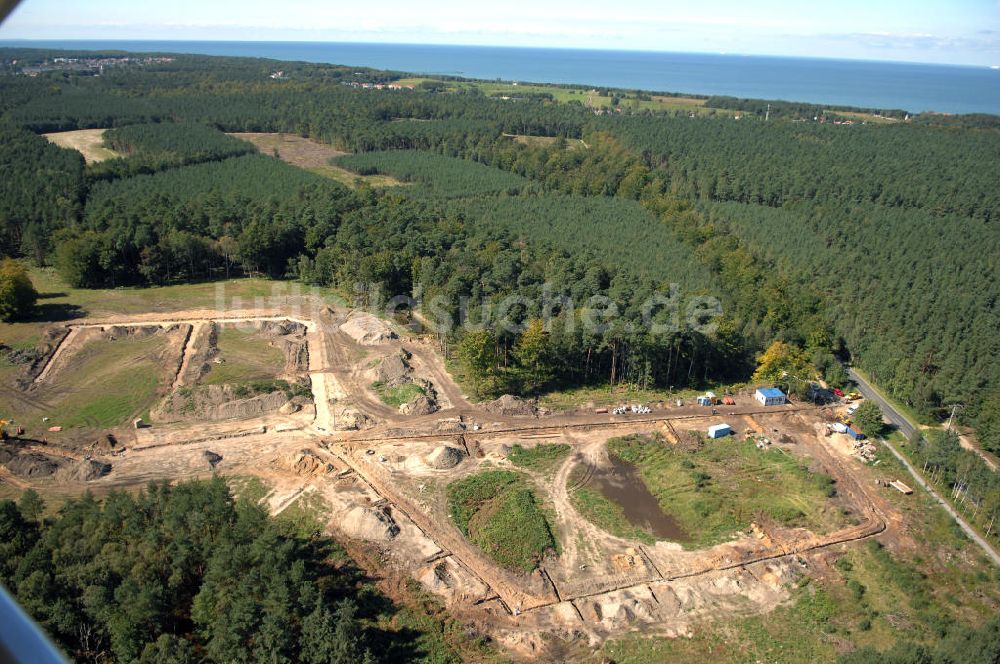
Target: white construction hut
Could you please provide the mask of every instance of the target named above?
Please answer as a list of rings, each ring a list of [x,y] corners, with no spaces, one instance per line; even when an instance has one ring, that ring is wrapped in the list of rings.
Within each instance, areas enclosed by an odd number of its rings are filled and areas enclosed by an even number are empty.
[[[755,391],[754,398],[764,406],[769,406],[782,405],[786,403],[786,396],[779,388],[759,388]]]
[[[730,425],[723,423],[719,424],[713,425],[708,428],[708,437],[713,439],[727,436],[732,434],[732,429]]]

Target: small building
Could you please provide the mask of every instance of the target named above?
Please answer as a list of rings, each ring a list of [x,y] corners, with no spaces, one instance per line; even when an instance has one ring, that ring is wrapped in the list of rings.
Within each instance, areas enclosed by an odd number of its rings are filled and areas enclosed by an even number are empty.
[[[708,438],[714,439],[724,437],[732,434],[732,429],[730,425],[723,423],[719,424],[713,425],[708,428]]]
[[[754,398],[764,406],[769,406],[782,405],[786,403],[786,396],[779,388],[758,388],[755,392]]]

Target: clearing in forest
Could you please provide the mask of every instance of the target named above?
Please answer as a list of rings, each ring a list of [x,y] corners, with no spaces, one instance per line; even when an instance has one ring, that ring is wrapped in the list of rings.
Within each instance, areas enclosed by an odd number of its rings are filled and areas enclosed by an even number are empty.
[[[79,151],[84,157],[87,164],[95,163],[123,156],[103,146],[103,135],[106,129],[85,129],[71,131],[43,134],[49,141],[61,147]]]
[[[292,134],[282,133],[266,133],[244,132],[230,134],[254,144],[262,154],[276,156],[284,162],[337,181],[349,187],[355,186],[356,181],[360,180],[373,187],[395,186],[402,183],[391,177],[382,175],[372,176],[360,176],[347,170],[330,164],[330,159],[348,154],[331,146]]]
[[[684,542],[686,548],[698,549],[724,541],[762,517],[787,527],[805,527],[817,533],[829,533],[848,524],[842,506],[832,500],[836,495],[834,480],[828,475],[810,470],[807,462],[773,446],[759,450],[754,440],[745,440],[732,436],[715,440],[700,440],[692,450],[666,443],[658,437],[630,436],[609,441],[608,452],[619,459],[635,466],[642,481],[658,502],[662,510],[676,521],[690,539]]]

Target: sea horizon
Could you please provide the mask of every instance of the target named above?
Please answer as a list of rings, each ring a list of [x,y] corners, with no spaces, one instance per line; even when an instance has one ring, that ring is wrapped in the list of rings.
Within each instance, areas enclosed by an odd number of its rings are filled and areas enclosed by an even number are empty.
[[[940,64],[882,60],[724,53],[549,47],[349,42],[212,40],[0,39],[0,47],[95,51],[106,50],[247,57],[364,67],[415,74],[546,84],[573,85],[705,96],[725,96],[873,109],[960,114],[969,113],[1000,114],[1000,72],[995,65]],[[450,56],[460,51],[464,57],[456,59]]]

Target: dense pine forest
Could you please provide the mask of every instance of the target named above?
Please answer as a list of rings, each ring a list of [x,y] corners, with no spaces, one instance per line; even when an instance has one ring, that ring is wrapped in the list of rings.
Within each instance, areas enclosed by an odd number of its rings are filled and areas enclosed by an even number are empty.
[[[269,517],[266,509],[251,501],[235,499],[222,478],[176,485],[154,484],[136,495],[114,492],[99,502],[90,495],[68,501],[54,518],[44,517],[45,505],[36,493],[27,491],[18,503],[0,500],[0,581],[75,661],[164,662],[301,662],[335,664],[413,661],[455,662],[460,660],[434,632],[440,625],[401,620],[392,625],[394,607],[348,560],[344,552],[328,540],[303,537],[289,524]]]
[[[146,284],[260,273],[347,288],[357,280],[377,284],[379,292],[433,299],[523,296],[532,300],[512,313],[515,325],[466,336],[457,322],[470,314],[454,304],[439,307],[454,326],[447,339],[485,395],[504,390],[530,392],[583,382],[697,386],[750,378],[757,355],[777,340],[802,350],[815,373],[835,383],[843,380],[838,358],[868,370],[882,387],[926,418],[943,415],[959,402],[964,421],[979,426],[983,445],[1000,450],[997,279],[1000,132],[981,118],[918,117],[908,122],[889,112],[887,124],[835,124],[808,119],[815,107],[780,104],[767,122],[748,100],[709,99],[708,106],[747,110],[743,118],[629,111],[598,116],[580,103],[557,103],[545,97],[505,100],[443,85],[373,90],[362,86],[399,79],[393,72],[248,59],[175,56],[171,61],[110,69],[100,76],[55,71],[31,78],[18,74],[11,61],[31,62],[52,54],[10,49],[3,51],[0,162],[12,176],[0,183],[3,254],[58,266],[71,283],[89,287]],[[287,165],[222,132],[289,131],[357,153],[338,162],[361,175],[383,172],[409,184],[376,192],[363,185],[353,190]],[[642,303],[651,292],[668,292],[677,283],[682,308],[697,296],[718,297],[723,312],[709,332],[685,322],[667,334],[649,335]],[[37,132],[110,127],[104,141],[124,157],[85,167],[78,154],[52,146]],[[571,323],[587,311],[579,302],[597,295],[616,302],[618,322],[588,336]],[[552,308],[556,323],[529,354],[525,334],[542,314],[542,293],[574,299],[576,309]]]

